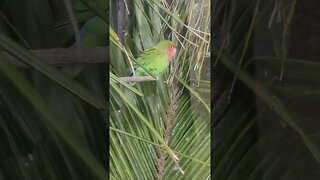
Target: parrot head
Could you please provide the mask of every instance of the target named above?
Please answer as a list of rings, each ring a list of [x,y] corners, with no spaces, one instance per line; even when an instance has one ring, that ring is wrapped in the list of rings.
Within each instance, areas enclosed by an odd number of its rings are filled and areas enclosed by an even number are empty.
[[[167,61],[168,63],[171,62],[175,54],[176,50],[175,46],[173,42],[169,40],[164,40],[160,42],[156,45],[156,48],[160,49],[168,55],[167,57]]]

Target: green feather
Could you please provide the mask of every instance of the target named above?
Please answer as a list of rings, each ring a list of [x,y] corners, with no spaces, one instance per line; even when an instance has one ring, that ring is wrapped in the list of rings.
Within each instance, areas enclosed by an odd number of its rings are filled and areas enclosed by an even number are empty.
[[[159,42],[155,47],[149,48],[143,51],[137,59],[138,63],[143,65],[144,66],[153,74],[157,76],[161,75],[165,70],[168,66],[169,62],[168,61],[169,46],[173,44],[173,42],[168,40],[164,40],[164,41]],[[134,66],[136,70],[135,72],[136,72],[135,76],[139,76],[148,75],[148,74],[141,66],[134,62]]]

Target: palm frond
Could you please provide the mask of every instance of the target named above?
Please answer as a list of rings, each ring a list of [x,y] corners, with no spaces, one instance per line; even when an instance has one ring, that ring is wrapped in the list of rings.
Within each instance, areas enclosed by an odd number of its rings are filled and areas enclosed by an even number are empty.
[[[193,12],[193,5],[197,5],[203,9],[205,19],[210,21],[210,1],[195,3],[191,1],[176,1],[169,4],[163,2],[135,0],[131,2],[125,1],[127,8],[122,10],[125,15],[129,10],[130,16],[124,16],[129,24],[124,31],[119,33],[117,26],[112,26],[115,33],[111,36],[111,49],[113,49],[111,56],[111,69],[116,76],[128,76],[130,72],[130,61],[134,59],[132,54],[151,47],[164,39],[171,39],[180,47],[170,68],[158,81],[148,82],[137,82],[135,86],[144,96],[139,96],[123,86],[113,84],[110,90],[110,126],[111,130],[110,159],[110,172],[112,177],[126,179],[207,179],[210,175],[210,112],[206,111],[210,105],[202,101],[204,105],[200,109],[195,101],[205,93],[197,93],[194,85],[190,85],[190,73],[195,73],[194,66],[202,64],[208,51],[209,29],[210,22],[204,21],[194,23],[194,19],[201,19],[197,13],[187,18],[187,12]],[[208,80],[208,76],[200,76],[202,69],[197,67],[196,70],[198,83],[201,78]],[[176,33],[182,34],[183,38],[179,37]],[[198,54],[192,54],[192,51],[198,51]],[[125,99],[119,97],[125,94]],[[180,81],[174,78],[179,77]],[[132,110],[132,106],[137,107]],[[145,119],[141,119],[142,114]]]

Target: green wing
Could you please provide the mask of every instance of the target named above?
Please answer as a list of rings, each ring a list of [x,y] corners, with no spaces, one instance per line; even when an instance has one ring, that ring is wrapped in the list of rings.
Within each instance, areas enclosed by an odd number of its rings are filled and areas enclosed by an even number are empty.
[[[151,63],[153,58],[154,58],[154,55],[156,51],[155,52],[155,47],[151,48],[149,48],[143,51],[140,55],[136,60],[141,64],[145,66],[149,66],[147,65]],[[140,65],[134,62],[133,61],[133,66],[136,68],[140,66]]]
[[[154,47],[152,48],[147,49],[137,58],[137,62],[146,67],[147,69],[148,67],[148,71],[155,75],[159,75],[162,73],[166,66],[164,55],[163,54],[162,55],[160,50]],[[135,63],[134,64],[136,75],[136,76],[147,75],[148,75],[144,69],[139,65]]]

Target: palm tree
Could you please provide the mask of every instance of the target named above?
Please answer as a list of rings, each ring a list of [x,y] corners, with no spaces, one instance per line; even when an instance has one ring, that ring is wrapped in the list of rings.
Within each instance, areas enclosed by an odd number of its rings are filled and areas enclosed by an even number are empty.
[[[110,179],[210,179],[210,77],[209,59],[210,36],[210,0],[196,1],[165,1],[143,0],[134,0],[132,1],[111,1],[110,7],[111,13],[110,42],[110,89],[109,93],[110,109],[110,117],[109,121],[110,131]],[[132,71],[131,64],[142,50],[153,46],[162,39],[172,39],[178,48],[178,50],[167,72],[156,81],[136,82],[134,86],[123,81],[123,77],[131,76]]]

